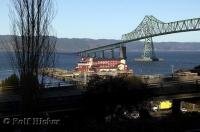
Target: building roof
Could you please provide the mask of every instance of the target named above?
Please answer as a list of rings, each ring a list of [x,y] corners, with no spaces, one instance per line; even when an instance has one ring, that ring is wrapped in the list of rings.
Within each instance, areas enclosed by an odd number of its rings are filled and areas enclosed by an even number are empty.
[[[118,58],[94,58],[93,61],[120,61],[122,59]]]

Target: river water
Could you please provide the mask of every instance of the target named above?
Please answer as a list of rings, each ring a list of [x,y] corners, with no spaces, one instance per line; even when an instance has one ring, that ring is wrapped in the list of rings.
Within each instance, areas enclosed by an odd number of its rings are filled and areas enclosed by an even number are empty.
[[[200,52],[195,51],[195,52],[174,51],[172,52],[156,52],[157,57],[163,59],[163,61],[151,62],[138,62],[133,59],[140,57],[141,53],[139,52],[131,52],[127,53],[127,63],[129,68],[133,70],[135,74],[139,75],[150,74],[150,75],[154,74],[158,74],[167,75],[172,73],[172,67],[174,71],[180,69],[187,69],[192,68],[195,66],[200,65]],[[57,53],[56,56],[56,60],[55,67],[56,67],[68,70],[72,70],[80,59],[80,57],[76,55],[72,54],[61,53]],[[8,56],[4,52],[0,52],[0,80],[4,79],[13,73],[12,67],[10,65]],[[117,52],[116,55],[117,57]]]

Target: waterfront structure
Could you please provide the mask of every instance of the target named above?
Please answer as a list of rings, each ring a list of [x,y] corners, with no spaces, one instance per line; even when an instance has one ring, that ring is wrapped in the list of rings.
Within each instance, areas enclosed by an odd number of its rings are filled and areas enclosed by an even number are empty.
[[[113,59],[115,58],[105,59],[89,58],[82,58],[80,62],[78,63],[76,68],[74,69],[77,71],[83,73],[85,72],[90,73],[106,72],[110,72],[125,71],[123,72],[129,71],[128,67],[126,63],[126,60],[124,59]]]
[[[113,54],[113,50],[118,48],[119,50],[120,48],[120,58],[126,58],[126,49],[125,44],[134,41],[145,39],[143,54],[141,58],[136,60],[143,61],[157,61],[159,60],[156,56],[154,49],[153,41],[153,37],[157,36],[170,34],[175,33],[192,31],[196,31],[200,30],[200,18],[196,18],[171,22],[166,23],[159,20],[153,16],[149,15],[151,16],[146,16],[136,29],[129,33],[122,35],[122,41],[120,42],[99,47],[78,52],[79,55],[83,57],[97,57],[96,54],[98,52],[102,53],[101,57],[104,58],[104,51],[111,51]]]

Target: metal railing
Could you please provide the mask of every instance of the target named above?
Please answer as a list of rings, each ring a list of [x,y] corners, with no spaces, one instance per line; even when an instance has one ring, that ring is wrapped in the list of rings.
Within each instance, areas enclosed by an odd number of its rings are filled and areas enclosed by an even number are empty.
[[[52,83],[47,83],[41,84],[40,83],[39,88],[55,88],[55,87],[59,88],[64,87],[71,86],[74,84],[70,84],[63,82],[54,82]],[[14,90],[20,88],[20,85],[18,84],[8,85],[4,85],[0,84],[0,91],[9,91]]]
[[[172,86],[184,84],[187,84],[200,85],[200,79],[196,79],[194,80],[190,80],[180,81],[176,80],[167,82],[160,82],[150,83],[146,83],[148,88],[149,86],[150,88],[153,87],[159,87]]]
[[[40,85],[40,88],[52,88],[56,87],[58,88],[70,86],[74,85],[72,84],[68,84],[64,82],[55,82],[51,83],[45,83]]]

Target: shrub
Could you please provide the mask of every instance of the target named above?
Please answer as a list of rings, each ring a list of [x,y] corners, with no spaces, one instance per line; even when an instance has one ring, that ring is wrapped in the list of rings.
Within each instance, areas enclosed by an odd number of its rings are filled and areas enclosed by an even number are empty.
[[[2,81],[2,86],[3,90],[6,90],[12,88],[13,89],[14,87],[14,89],[18,88],[19,80],[18,76],[15,74],[13,74],[7,78],[6,79]]]
[[[137,77],[131,76],[133,77],[111,77],[113,76],[103,77],[96,76],[94,77],[89,82],[87,87],[87,91],[93,93],[99,93],[97,94],[104,93],[115,93],[128,92],[130,90],[140,89],[145,87],[145,86],[141,79]]]

